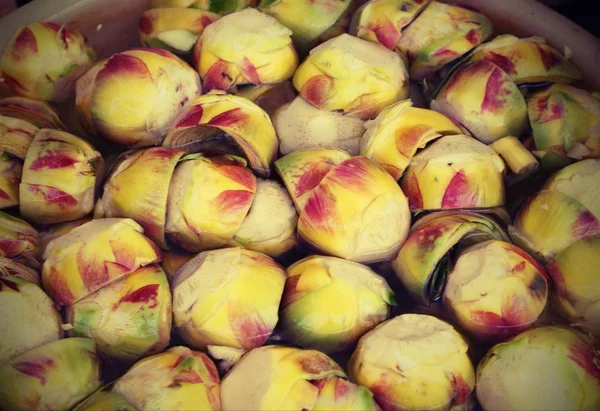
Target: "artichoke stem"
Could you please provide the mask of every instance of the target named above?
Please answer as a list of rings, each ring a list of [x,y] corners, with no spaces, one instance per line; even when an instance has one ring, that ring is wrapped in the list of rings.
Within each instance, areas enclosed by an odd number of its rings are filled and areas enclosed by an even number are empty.
[[[539,163],[533,155],[516,137],[509,136],[500,139],[491,144],[491,146],[504,160],[512,172],[519,177],[524,177],[530,175],[537,170]]]

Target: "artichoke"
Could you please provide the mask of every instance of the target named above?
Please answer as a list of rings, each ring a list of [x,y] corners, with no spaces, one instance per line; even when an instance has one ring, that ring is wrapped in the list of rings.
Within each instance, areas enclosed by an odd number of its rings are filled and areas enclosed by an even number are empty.
[[[548,44],[543,38],[534,37],[521,39],[509,34],[505,34],[497,37],[491,41],[478,47],[473,54],[469,57],[469,61],[475,61],[486,60],[498,66],[517,84],[543,82],[571,83],[579,80],[581,76],[578,70],[554,48]]]
[[[364,120],[348,116],[338,112],[317,108],[298,95],[291,103],[283,106],[272,115],[273,122],[280,144],[279,149],[283,155],[304,149],[333,147],[348,151],[352,155],[358,155],[360,139],[364,131]]]
[[[447,255],[455,246],[472,244],[477,242],[495,239],[500,240],[508,240],[508,236],[499,224],[492,219],[481,214],[459,210],[432,213],[418,220],[413,226],[407,239],[393,262],[393,271],[413,297],[427,304],[437,299],[441,296],[446,279],[445,265],[448,259]]]
[[[285,271],[272,259],[264,254],[239,248],[226,248],[201,253],[180,268],[176,273],[172,282],[173,296],[173,312],[176,329],[185,341],[194,348],[203,349],[213,345],[249,349],[260,346],[266,342],[278,321],[278,310],[285,283]]]
[[[358,262],[367,263],[379,261],[391,258],[395,255],[407,236],[410,225],[410,214],[406,198],[394,179],[380,167],[365,157],[350,157],[345,151],[332,149],[308,149],[294,152],[276,161],[275,166],[292,197],[299,212],[298,233],[305,241],[320,252]]]
[[[258,11],[252,8],[248,8],[223,17],[206,28],[201,38],[194,48],[192,57],[194,65],[202,78],[205,90],[217,89],[222,90],[229,90],[240,84],[252,84],[256,85],[278,83],[291,78],[298,64],[298,58],[291,39],[291,31],[272,17]]]
[[[0,59],[0,85],[14,94],[30,98],[63,102],[71,98],[74,90],[75,82],[94,62],[94,53],[81,33],[70,29],[64,25],[48,22],[35,22],[25,26],[21,26],[9,41]]]
[[[102,176],[103,160],[100,154],[91,145],[81,138],[65,132],[47,129],[42,129],[36,135],[30,145],[24,162],[22,178],[19,191],[20,195],[20,211],[22,216],[30,221],[42,224],[49,224],[74,220],[84,217],[94,208],[96,186]]]
[[[110,357],[127,362],[132,362],[143,356],[160,352],[167,346],[170,338],[172,312],[171,307],[171,294],[166,275],[158,265],[151,265],[139,269],[121,279],[107,285],[75,303],[67,309],[67,319],[74,326],[70,333],[75,336],[93,338],[97,343],[98,351]]]
[[[280,23],[289,28],[292,32],[292,38],[297,47],[301,50],[308,51],[320,37],[332,27],[346,12],[352,0],[299,0],[261,0],[259,7],[261,11],[276,18]]]
[[[167,205],[167,199],[172,178],[175,167],[184,152],[179,150],[157,147],[133,152],[128,152],[121,156],[117,163],[113,165],[113,170],[105,184],[102,196],[96,205],[95,212],[95,218],[105,218],[121,217],[132,218],[144,228],[144,233],[162,248],[167,248],[164,229],[166,221]]]
[[[311,50],[309,55],[298,68],[293,78],[293,84],[303,98],[318,108],[334,111],[338,110],[350,116],[366,119],[376,117],[386,106],[408,97],[408,74],[400,56],[380,45],[369,42],[347,34],[343,34],[331,39]]]
[[[472,246],[460,253],[453,267],[449,272],[443,298],[445,307],[453,314],[459,324],[473,335],[482,339],[497,340],[520,333],[536,321],[545,308],[548,295],[548,284],[546,271],[531,257],[525,252],[512,244],[498,240],[490,240]]]
[[[505,191],[504,182],[505,164],[498,154],[491,148],[470,137],[463,135],[447,135],[435,141],[425,149],[414,156],[401,181],[401,185],[408,198],[411,211],[426,210],[501,207],[505,202]]]
[[[366,266],[334,257],[310,256],[294,264],[287,269],[287,279],[283,296],[281,311],[283,329],[293,343],[305,348],[317,349],[326,353],[342,351],[353,346],[362,335],[388,318],[390,306],[395,305],[395,296],[385,280]]]
[[[412,79],[419,80],[432,78],[436,72],[459,59],[492,35],[492,26],[489,20],[483,15],[472,10],[454,5],[432,1],[403,32],[395,48],[406,56],[410,63],[410,74]]]
[[[254,349],[244,356],[223,380],[221,388],[223,409],[228,410],[301,410],[350,410],[355,409],[375,411],[379,409],[369,390],[346,381],[344,372],[331,358],[318,351],[279,346],[267,346]]]
[[[116,54],[106,60],[99,62],[78,79],[76,86],[76,107],[82,124],[88,133],[101,136],[124,147],[142,147],[160,144],[165,134],[178,115],[201,94],[202,88],[198,74],[182,60],[166,50],[150,48],[139,48]]]
[[[383,323],[361,338],[349,362],[349,373],[353,381],[365,386],[373,392],[375,399],[384,411],[430,409],[447,410],[468,407],[472,391],[475,387],[475,373],[467,352],[468,348],[466,341],[451,325],[431,316],[416,314],[404,314]]]
[[[595,335],[600,337],[600,284],[597,267],[600,262],[600,236],[596,235],[582,239],[568,246],[562,250],[547,264],[546,268],[554,286],[556,302],[563,315],[575,325]]]
[[[553,155],[569,159],[600,158],[600,98],[594,96],[586,91],[568,85],[556,84],[545,90],[533,94],[527,100],[528,111],[536,149],[536,153],[543,161],[552,159]]]
[[[600,355],[585,337],[569,329],[551,326],[547,326],[526,331],[505,342],[492,347],[477,367],[477,397],[483,409],[522,410],[573,410],[598,409],[600,405]]]
[[[94,341],[90,339],[80,338],[69,338],[55,341],[33,349],[14,358],[0,367],[0,406],[4,409],[31,409],[46,410],[69,409],[100,387],[100,369]]]
[[[524,132],[527,125],[527,107],[523,96],[509,75],[498,66],[486,60],[479,60],[459,67],[447,80],[431,104],[432,109],[438,111],[452,119],[470,132],[474,137],[487,144],[506,136],[519,136]]]
[[[209,12],[187,8],[158,8],[145,11],[140,18],[139,23],[139,29],[140,41],[144,46],[165,49],[175,54],[185,56],[190,54],[195,44],[207,26],[220,18],[219,15]]]
[[[133,272],[139,268],[162,260],[162,254],[156,245],[144,235],[142,227],[130,219],[108,219],[93,220],[78,227],[50,242],[45,251],[42,272],[42,279],[44,287],[58,305],[71,305],[84,298],[108,284]]]
[[[398,180],[402,175],[411,162],[418,149],[424,148],[429,142],[443,135],[462,134],[461,130],[449,119],[443,115],[434,111],[413,107],[411,100],[405,100],[385,108],[376,118],[365,123],[366,130],[360,140],[360,155],[371,159],[382,167]]]
[[[534,195],[522,206],[509,229],[509,233],[514,242],[539,260],[548,261],[570,245],[580,240],[591,236],[600,235],[600,193],[597,182],[600,177],[600,160],[590,160],[581,161],[566,167],[552,176],[538,193]]]
[[[248,99],[219,92],[212,92],[199,98],[186,110],[182,113],[174,123],[163,142],[163,146],[181,149],[189,153],[200,151],[216,152],[222,155],[224,151],[230,154],[241,154],[247,159],[250,166],[256,174],[262,177],[268,177],[270,173],[270,167],[277,154],[278,144],[277,137],[269,116],[259,107]],[[235,147],[227,147],[231,141]]]
[[[161,410],[213,410],[217,411],[221,409],[219,378],[217,370],[214,364],[206,354],[194,351],[182,346],[175,346],[164,352],[141,360],[135,364],[121,377],[115,383],[113,392],[119,394],[129,404],[136,409]]]
[[[363,39],[380,44],[391,50],[395,49],[398,43],[401,38],[403,29],[410,24],[421,11],[426,8],[428,4],[431,0],[370,0],[355,12],[350,29],[351,34]]]

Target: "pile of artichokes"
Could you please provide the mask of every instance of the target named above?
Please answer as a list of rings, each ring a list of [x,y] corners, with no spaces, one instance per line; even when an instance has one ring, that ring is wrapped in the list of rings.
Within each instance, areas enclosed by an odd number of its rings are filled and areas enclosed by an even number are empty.
[[[139,19],[140,47],[98,58],[85,36],[65,25],[39,21],[17,29],[0,59],[0,138],[0,409],[153,410],[472,410],[599,410],[600,404],[600,98],[584,88],[578,69],[560,51],[540,37],[493,36],[492,23],[478,11],[429,0],[154,0]]]

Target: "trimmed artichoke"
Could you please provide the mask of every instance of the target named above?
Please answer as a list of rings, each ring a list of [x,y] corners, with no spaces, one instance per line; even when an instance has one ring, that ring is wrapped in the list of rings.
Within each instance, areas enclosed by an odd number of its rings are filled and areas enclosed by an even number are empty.
[[[277,137],[269,116],[259,107],[251,101],[241,97],[230,95],[220,92],[213,92],[199,98],[177,118],[163,142],[163,146],[181,149],[189,153],[210,151],[222,154],[226,152],[232,154],[242,154],[248,161],[250,166],[256,174],[262,177],[268,177],[270,173],[270,167],[277,154],[278,144]],[[232,142],[234,147],[230,147]]]
[[[193,351],[186,347],[176,346],[162,353],[141,360],[132,366],[127,373],[118,379],[114,386],[113,391],[121,395],[127,403],[139,410],[145,409],[152,410],[212,410],[217,411],[221,409],[219,377],[216,367],[209,357],[204,353]]]
[[[591,410],[600,408],[600,355],[586,338],[572,330],[564,328],[549,326],[526,331],[506,342],[492,347],[477,368],[477,397],[484,410]]]
[[[498,240],[491,240],[471,246],[462,252],[447,275],[447,281],[443,299],[445,307],[451,312],[462,327],[478,338],[489,340],[499,340],[522,332],[537,320],[545,308],[548,296],[548,284],[546,272],[536,261],[525,252],[512,244]]]
[[[142,227],[130,219],[112,219],[93,220],[80,226],[50,242],[45,251],[42,278],[44,288],[53,298],[58,305],[71,305],[84,298],[108,284],[133,272],[139,268],[162,260],[162,254],[156,245],[144,235]]]
[[[0,85],[14,94],[30,98],[63,102],[71,98],[74,92],[75,80],[93,64],[94,54],[83,35],[66,27],[50,22],[35,22],[25,26],[21,26],[9,41],[0,59]]]
[[[291,103],[280,108],[272,117],[274,126],[280,141],[280,152],[284,155],[303,149],[332,147],[346,150],[352,155],[358,155],[360,139],[364,131],[364,120],[348,116],[338,112],[317,108],[298,95]]]
[[[445,267],[448,253],[458,245],[466,245],[488,240],[508,240],[508,236],[497,222],[490,218],[473,212],[458,210],[432,213],[420,219],[414,224],[408,237],[397,256],[393,262],[393,269],[395,273],[412,296],[426,304],[429,304],[440,297],[446,281]]]
[[[142,147],[160,144],[165,134],[178,115],[201,94],[202,88],[198,74],[182,60],[166,50],[149,48],[139,48],[116,54],[104,61],[98,63],[77,80],[76,91],[76,106],[83,126],[88,133],[101,136],[124,147]]]
[[[342,351],[353,346],[360,337],[388,318],[391,305],[395,305],[395,296],[385,280],[366,266],[334,257],[311,256],[295,263],[287,269],[287,279],[281,307],[282,325],[284,331],[293,343],[305,348],[312,348],[327,353]]]
[[[554,286],[555,292],[555,299],[562,314],[575,325],[595,335],[600,337],[600,283],[598,267],[600,267],[600,235],[595,235],[575,242],[561,251],[550,261],[546,267]]]
[[[411,210],[415,211],[422,210],[456,209],[473,208],[485,208],[501,206],[505,203],[505,189],[504,184],[505,164],[498,154],[491,148],[470,137],[463,135],[448,135],[437,140],[413,157],[401,181],[401,185],[408,198]]]
[[[267,14],[272,16],[292,31],[292,38],[297,47],[301,50],[308,51],[324,33],[328,31],[344,14],[347,10],[352,0],[262,0],[259,6],[260,10]]]
[[[256,179],[249,169],[244,167],[245,163],[242,159],[231,157],[206,158],[199,154],[193,154],[183,158],[182,162],[178,165],[172,177],[167,206],[166,233],[170,240],[187,251],[196,252],[222,247],[230,242],[242,224],[251,206],[256,190]]]
[[[36,285],[15,277],[0,277],[0,317],[2,321],[0,325],[0,365],[32,349],[62,338],[63,332],[61,328],[62,320],[51,299]]]
[[[299,211],[298,234],[313,247],[323,253],[357,262],[368,263],[389,259],[395,255],[406,238],[410,225],[410,214],[406,198],[394,179],[384,170],[370,160],[364,157],[349,157],[345,151],[331,149],[308,149],[294,152],[276,161],[275,165]]]
[[[350,116],[366,119],[375,117],[387,106],[408,97],[408,74],[400,56],[380,45],[369,42],[347,34],[343,34],[326,42],[311,50],[309,55],[298,68],[293,78],[293,84],[303,98],[318,108],[335,111],[339,110]]]
[[[410,74],[412,79],[419,80],[431,78],[433,74],[449,64],[457,60],[490,37],[493,30],[490,21],[483,15],[472,10],[448,4],[432,1],[403,32],[395,48],[406,56],[410,62]]]
[[[285,283],[285,271],[272,259],[264,254],[239,248],[228,248],[201,253],[180,268],[172,281],[174,322],[177,330],[184,340],[194,348],[203,349],[212,345],[249,349],[260,346],[266,342],[278,322],[278,310]]]
[[[158,8],[145,11],[141,16],[139,22],[139,29],[140,41],[144,46],[165,49],[175,54],[184,56],[190,54],[195,44],[207,26],[220,18],[219,15],[209,12],[187,8]]]
[[[129,275],[103,287],[67,308],[68,322],[72,324],[71,335],[92,338],[97,342],[98,351],[110,357],[127,362],[133,362],[141,357],[160,352],[167,346],[170,338],[172,312],[171,307],[171,294],[166,275],[158,265],[152,265],[138,269]]]
[[[534,94],[527,99],[527,103],[530,121],[536,148],[536,153],[544,161],[547,154],[549,160],[553,154],[571,159],[600,158],[600,98],[595,96],[584,90],[566,85],[556,84],[543,91]]]
[[[90,339],[78,338],[69,338],[55,341],[28,351],[14,358],[0,367],[0,406],[4,409],[10,410],[21,409],[53,410],[60,409],[69,409],[100,387],[100,369],[94,341]]]
[[[550,46],[543,38],[534,37],[521,39],[509,34],[497,36],[491,41],[478,47],[473,54],[469,57],[469,61],[475,61],[486,60],[498,66],[517,84],[543,82],[572,83],[582,78],[577,68],[561,55],[559,51]]]
[[[411,100],[405,100],[385,108],[376,118],[365,123],[366,130],[360,140],[360,155],[369,158],[378,164],[391,174],[396,180],[400,178],[411,162],[418,149],[422,149],[431,141],[443,135],[462,134],[461,129],[455,125],[452,121],[443,115],[434,111],[413,107]]]
[[[365,386],[373,392],[375,399],[384,411],[429,409],[446,410],[461,408],[468,408],[471,394],[475,387],[475,373],[467,352],[468,348],[467,342],[451,325],[431,316],[416,314],[404,314],[385,322],[362,337],[349,362],[349,373],[353,381]]]
[[[291,31],[275,19],[252,8],[248,8],[223,17],[206,28],[201,38],[195,45],[192,58],[194,65],[202,78],[205,90],[217,89],[222,90],[229,90],[240,84],[252,84],[256,85],[278,83],[291,78],[298,64],[298,58],[291,39]]]
[[[410,24],[421,11],[426,8],[431,0],[370,0],[355,12],[350,29],[351,34],[355,35],[360,38],[383,45],[390,50],[394,50],[401,38],[403,29]]]
[[[280,346],[267,346],[254,349],[244,356],[228,375],[224,378],[221,386],[223,410],[344,410],[379,410],[378,406],[373,399],[373,395],[369,390],[346,381],[344,372],[333,360],[321,352]]]
[[[474,137],[487,144],[506,136],[519,136],[524,132],[527,125],[527,108],[524,97],[509,75],[498,66],[486,60],[481,60],[461,66],[452,74],[431,103],[431,108],[444,114],[455,121],[470,132]]]
[[[124,217],[133,219],[144,228],[144,233],[162,248],[166,250],[165,228],[169,190],[175,168],[184,152],[180,150],[158,147],[132,152],[128,152],[121,156],[118,163],[113,166],[113,171],[104,185],[103,195],[96,205],[94,218]]]
[[[47,129],[42,129],[37,133],[30,146],[25,159],[20,187],[20,213],[26,219],[35,223],[48,224],[75,220],[85,216],[93,209],[95,200],[95,191],[98,177],[102,177],[103,160],[100,154],[85,140],[65,132]]]
[[[566,167],[552,176],[546,183],[542,190],[529,199],[521,208],[512,225],[509,229],[509,233],[513,241],[539,260],[548,261],[570,245],[580,240],[591,236],[600,235],[600,191],[597,183],[600,178],[600,160],[590,160],[581,161]]]

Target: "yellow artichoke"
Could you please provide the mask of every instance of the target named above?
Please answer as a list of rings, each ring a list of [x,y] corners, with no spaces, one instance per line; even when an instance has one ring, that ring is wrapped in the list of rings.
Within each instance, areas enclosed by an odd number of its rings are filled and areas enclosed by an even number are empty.
[[[404,314],[383,323],[361,338],[349,362],[349,373],[353,381],[368,388],[373,392],[375,399],[384,411],[430,409],[445,410],[467,408],[471,394],[475,387],[475,373],[467,352],[468,348],[466,341],[451,325],[431,316],[416,314]]]
[[[212,92],[199,98],[177,118],[163,142],[163,146],[181,149],[189,153],[200,151],[216,152],[220,154],[224,151],[237,155],[241,151],[256,174],[262,177],[268,177],[270,173],[270,167],[277,154],[278,142],[276,134],[270,119],[266,112],[248,99],[219,92]],[[236,148],[229,147],[231,141]]]
[[[410,225],[410,214],[406,198],[394,179],[380,167],[365,157],[350,157],[345,151],[333,149],[308,149],[294,152],[276,161],[275,165],[299,211],[298,234],[305,241],[320,252],[358,262],[367,263],[389,259],[395,255],[406,238]]]
[[[305,348],[317,349],[326,353],[342,351],[353,346],[362,335],[388,318],[390,306],[395,305],[395,296],[385,280],[366,266],[334,257],[312,256],[295,263],[287,269],[287,279],[281,309],[283,331],[289,336],[291,342]]]
[[[572,330],[566,328],[547,326],[526,331],[505,342],[492,347],[477,367],[477,397],[484,410],[565,410],[569,409],[590,410],[600,408],[600,355],[586,338]]]
[[[226,248],[201,253],[180,268],[172,281],[174,322],[177,330],[184,340],[194,348],[203,349],[212,345],[249,349],[260,346],[266,342],[278,322],[278,310],[285,283],[285,271],[272,259],[264,254],[239,248]]]
[[[498,340],[521,333],[536,321],[545,308],[548,296],[548,283],[546,271],[531,257],[525,252],[512,244],[498,240],[490,240],[472,246],[460,253],[448,275],[443,298],[445,307],[451,312],[462,327],[473,335],[481,339]]]
[[[504,182],[505,164],[498,154],[491,148],[470,137],[463,135],[449,135],[438,139],[429,146],[413,157],[401,181],[401,185],[408,198],[411,210],[433,210],[446,209],[485,208],[501,206],[505,203],[505,191]]]
[[[139,29],[140,41],[144,46],[165,49],[175,54],[184,56],[190,54],[194,46],[207,26],[220,18],[217,14],[200,10],[188,8],[158,8],[145,11],[141,16],[139,22]]]
[[[28,351],[0,366],[0,405],[3,409],[14,410],[30,409],[45,410],[69,409],[100,387],[100,368],[94,340],[81,338],[69,338],[55,341]]]
[[[342,34],[323,43],[310,51],[309,55],[298,68],[293,79],[293,84],[303,98],[318,108],[334,111],[339,110],[350,116],[366,119],[376,117],[386,106],[408,97],[408,73],[399,55],[380,45],[369,42],[347,34]]]
[[[372,393],[364,387],[360,387],[345,380],[345,375],[341,368],[329,357],[318,351],[279,346],[267,346],[254,349],[244,356],[223,380],[221,388],[223,410],[230,410],[350,410],[357,409],[374,411],[379,409],[373,398]],[[250,378],[252,383],[248,384]]]
[[[204,89],[208,91],[213,89],[226,90],[234,88],[237,84],[252,84],[256,85],[278,83],[291,78],[298,64],[298,58],[291,39],[291,31],[272,17],[252,8],[248,8],[228,15],[208,26],[194,48],[192,59],[195,66],[203,80]]]
[[[182,60],[166,50],[150,48],[139,48],[116,54],[107,59],[96,64],[76,82],[76,107],[82,124],[88,133],[101,136],[124,147],[142,147],[160,144],[164,136],[177,116],[201,94],[202,88],[198,74]]]
[[[169,411],[174,410],[212,410],[217,411],[221,409],[219,377],[216,367],[210,358],[204,353],[193,351],[186,347],[180,346],[175,346],[164,352],[141,360],[135,364],[121,377],[117,380],[113,388],[113,392],[120,394],[126,402],[136,409],[161,410]]]
[[[92,338],[96,341],[99,352],[121,361],[132,362],[143,356],[160,352],[168,345],[170,337],[172,312],[171,307],[171,294],[166,275],[157,264],[138,269],[125,277],[103,287],[67,308],[67,319],[74,326],[70,333],[75,336]]]
[[[9,41],[0,59],[0,86],[17,95],[35,99],[63,102],[73,97],[75,82],[94,62],[94,53],[81,33],[70,29],[67,26],[49,22],[35,22],[25,26],[21,26]]]
[[[84,140],[71,134],[57,130],[43,129],[37,133],[30,146],[24,161],[22,178],[20,186],[20,211],[22,216],[29,221],[44,224],[48,224],[74,220],[81,218],[88,214],[94,207],[96,186],[102,176],[103,160],[100,154],[88,143]]]
[[[45,289],[58,305],[71,305],[84,298],[108,284],[133,272],[139,268],[162,260],[162,254],[156,245],[144,235],[142,227],[130,219],[108,219],[93,220],[78,227],[50,242],[45,251],[44,257],[45,261],[42,270],[42,279]]]

